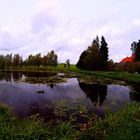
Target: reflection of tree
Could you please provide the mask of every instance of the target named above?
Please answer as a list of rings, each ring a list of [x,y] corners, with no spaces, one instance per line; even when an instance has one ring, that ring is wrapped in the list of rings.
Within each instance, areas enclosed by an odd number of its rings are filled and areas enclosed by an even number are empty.
[[[0,71],[0,80],[6,80],[7,82],[18,81],[24,77],[22,76],[26,77],[26,82],[37,83],[48,83],[43,81],[46,81],[46,79],[50,81],[49,77],[54,76],[56,76],[57,73],[53,72],[26,72],[28,71],[20,72],[21,71],[16,72],[6,71],[8,72],[2,71]],[[52,89],[54,85],[51,84],[50,86]]]
[[[96,106],[98,104],[101,106],[106,98],[107,92],[107,85],[100,85],[94,84],[90,84],[80,83],[79,81],[79,85],[81,89],[85,92],[88,98],[90,98],[90,99],[95,105]]]
[[[50,84],[50,88],[52,88],[53,90],[54,84]]]
[[[10,72],[5,72],[4,77],[7,82],[11,82],[12,80],[12,73]]]
[[[22,79],[22,73],[20,72],[13,72],[12,74],[14,82],[15,81],[18,81],[21,77]]]
[[[12,82],[13,80],[16,81],[18,81],[21,77],[22,79],[22,73],[20,72],[12,72],[8,71],[10,72],[1,72],[0,75],[0,80],[4,80],[8,82]]]
[[[23,74],[27,77],[37,77],[35,78],[40,77],[38,78],[43,77],[56,76],[58,74],[54,72],[35,72],[37,71],[33,72],[29,72],[25,71],[21,73]]]
[[[12,73],[10,72],[2,72],[4,71],[0,72],[0,80],[4,80],[8,82],[10,81],[11,83],[12,77]]]
[[[137,84],[133,85],[132,84],[130,94],[130,98],[133,102],[133,100],[136,101],[140,101],[140,86]]]

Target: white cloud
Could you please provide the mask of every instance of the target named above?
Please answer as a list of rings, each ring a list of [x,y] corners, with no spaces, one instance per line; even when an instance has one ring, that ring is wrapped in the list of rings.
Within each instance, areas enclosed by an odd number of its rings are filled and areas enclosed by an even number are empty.
[[[134,19],[133,22],[135,26],[139,26],[140,28],[140,19]]]
[[[139,29],[140,25],[140,21],[138,13],[137,9],[131,10],[132,5],[137,7],[138,3],[130,2],[124,0],[122,1],[113,1],[109,0],[108,3],[102,0],[94,1],[90,0],[84,1],[79,0],[75,1],[73,0],[69,1],[63,0],[60,1],[56,0],[29,0],[25,2],[24,0],[19,1],[15,0],[11,2],[10,0],[5,0],[5,2],[0,0],[1,4],[0,6],[1,10],[0,17],[1,22],[0,25],[0,52],[6,53],[20,53],[24,58],[31,54],[40,53],[45,54],[52,49],[56,51],[60,62],[64,62],[68,57],[72,63],[76,63],[82,51],[88,47],[96,35],[104,35],[109,47],[110,54],[110,58],[116,60],[114,61],[119,61],[125,56],[131,55],[130,45],[133,40],[137,41],[140,37],[140,33]],[[11,5],[9,9],[7,8]]]

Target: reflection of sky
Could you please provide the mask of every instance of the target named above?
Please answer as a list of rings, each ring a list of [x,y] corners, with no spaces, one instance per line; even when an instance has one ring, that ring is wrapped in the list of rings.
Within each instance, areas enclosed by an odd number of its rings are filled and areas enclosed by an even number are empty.
[[[110,85],[108,85],[108,91],[106,99],[108,99],[104,101],[104,106],[105,106],[109,107],[112,111],[115,110],[116,110],[121,107],[126,103],[129,101],[130,101],[130,97],[129,96],[130,90],[128,86],[111,85]]]
[[[79,84],[76,78],[72,78],[67,81],[67,83],[63,83],[55,84],[53,88],[48,87],[50,86],[39,84],[18,83],[13,82],[13,83],[0,82],[0,101],[9,105],[13,108],[15,112],[23,116],[28,113],[33,106],[40,108],[45,105],[51,108],[54,101],[63,99],[67,99],[68,102],[72,102],[71,101],[76,99],[80,101],[79,103],[82,104],[87,105],[89,109],[97,113],[103,112],[103,108],[106,107],[112,107],[111,111],[120,107],[125,103],[130,101],[129,96],[130,89],[126,86],[110,85],[108,85],[108,89],[106,99],[101,107],[97,106],[95,108],[94,103],[90,102],[90,98],[87,98],[86,94],[80,89]],[[40,90],[44,90],[44,94],[37,94],[37,91],[42,91]],[[94,94],[94,93],[95,92],[91,93]]]

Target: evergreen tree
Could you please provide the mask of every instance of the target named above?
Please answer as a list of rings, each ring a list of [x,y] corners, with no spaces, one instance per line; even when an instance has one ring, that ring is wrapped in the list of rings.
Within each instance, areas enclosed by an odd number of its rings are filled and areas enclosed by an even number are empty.
[[[96,39],[94,39],[91,45],[92,46],[89,46],[87,50],[84,51],[81,55],[77,64],[76,65],[78,68],[92,70],[105,70],[107,69],[108,53],[108,49],[107,44],[104,37],[102,35],[101,42],[101,46],[100,43],[98,36],[97,35]]]
[[[131,45],[132,55],[135,55],[136,54],[137,42],[133,41],[133,43]]]
[[[100,41],[98,36],[97,35],[94,43],[96,42],[96,44],[98,47],[99,49],[100,45]]]
[[[138,42],[134,41],[133,42],[131,45],[132,55],[135,55],[136,56],[135,61],[140,61],[140,39]]]
[[[102,35],[101,40],[100,53],[103,59],[103,60],[107,62],[108,60],[108,46],[107,48],[108,44],[106,42],[104,37]]]
[[[137,44],[137,46],[135,52],[136,57],[136,61],[140,61],[140,39]]]

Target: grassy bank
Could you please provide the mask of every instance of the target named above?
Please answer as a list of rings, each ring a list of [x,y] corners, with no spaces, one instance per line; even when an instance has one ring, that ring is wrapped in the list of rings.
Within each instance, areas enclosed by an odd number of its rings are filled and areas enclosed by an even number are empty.
[[[109,78],[114,80],[118,80],[125,81],[129,83],[140,83],[140,74],[124,72],[120,72],[110,71],[106,72],[102,71],[87,71],[76,68],[76,66],[75,65],[71,65],[69,69],[68,67],[65,68],[63,64],[59,64],[59,65],[55,67],[49,66],[44,67],[44,66],[37,67],[33,66],[25,66],[17,68],[7,69],[3,70],[6,71],[18,71],[35,72],[48,72],[55,73],[59,72],[63,73],[61,72],[68,73],[76,73],[79,77],[83,77],[90,76],[91,80],[92,79],[96,77],[97,79],[97,77],[101,79],[102,80],[106,79],[104,78]]]
[[[14,116],[10,109],[6,106],[4,105],[0,105],[0,139],[9,140],[20,140],[18,139],[27,140],[45,140],[43,139],[52,140],[80,140],[78,139],[85,140],[94,140],[92,139],[99,140],[103,139],[112,140],[116,139],[119,140],[138,140],[140,137],[140,104],[138,103],[131,103],[121,110],[114,114],[112,114],[108,112],[105,117],[104,119],[99,119],[99,120],[95,122],[91,122],[91,125],[85,131],[81,131],[76,129],[75,125],[71,124],[71,122],[65,122],[59,121],[54,124],[53,121],[51,122],[44,123],[43,119],[39,118],[38,117],[37,115],[23,120],[17,120]]]
[[[107,77],[113,79],[125,81],[129,83],[140,83],[140,74],[131,73],[123,72],[93,72],[94,75],[103,77]]]

